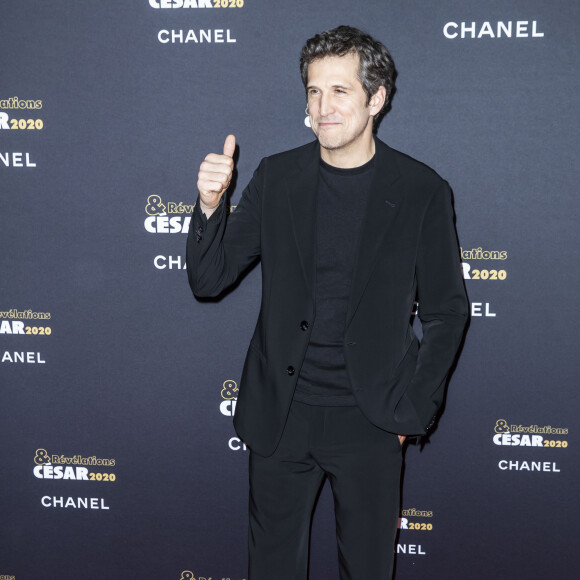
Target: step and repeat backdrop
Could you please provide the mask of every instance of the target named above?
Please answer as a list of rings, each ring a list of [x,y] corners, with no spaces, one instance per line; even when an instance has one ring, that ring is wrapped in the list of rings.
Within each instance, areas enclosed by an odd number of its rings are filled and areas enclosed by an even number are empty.
[[[198,165],[208,152],[220,152],[226,134],[235,133],[239,147],[234,206],[261,157],[311,141],[297,60],[303,42],[315,33],[344,23],[360,27],[386,43],[399,71],[392,109],[380,125],[379,138],[436,169],[453,187],[464,279],[471,304],[471,320],[439,426],[426,442],[407,446],[397,552],[396,579],[481,580],[575,578],[578,525],[578,359],[576,343],[578,260],[574,242],[578,221],[578,3],[573,0],[544,1],[262,0],[23,0],[3,3],[0,12],[0,187],[1,191],[0,372],[1,461],[0,580],[73,579],[247,580],[247,449],[231,428],[242,365],[261,299],[259,265],[221,300],[195,300],[187,284],[185,241],[195,196]],[[332,497],[325,486],[312,525],[311,579],[330,580],[338,578]]]

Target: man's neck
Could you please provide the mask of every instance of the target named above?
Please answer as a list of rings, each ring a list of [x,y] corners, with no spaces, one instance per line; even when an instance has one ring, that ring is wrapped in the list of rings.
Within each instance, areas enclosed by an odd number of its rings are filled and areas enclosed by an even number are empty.
[[[322,160],[332,166],[345,169],[358,167],[363,165],[369,161],[375,154],[375,142],[372,133],[369,139],[362,143],[356,143],[356,147],[342,148],[332,150],[326,149],[322,145],[320,149]]]

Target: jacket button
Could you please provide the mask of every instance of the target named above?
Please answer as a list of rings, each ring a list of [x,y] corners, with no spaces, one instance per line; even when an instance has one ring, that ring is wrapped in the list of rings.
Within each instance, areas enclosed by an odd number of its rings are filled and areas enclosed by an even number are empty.
[[[300,327],[302,331],[304,331],[308,330],[309,326],[309,324],[307,321],[303,320],[300,324]]]
[[[287,374],[291,376],[294,375],[295,371],[295,370],[293,366],[288,366],[287,369]]]

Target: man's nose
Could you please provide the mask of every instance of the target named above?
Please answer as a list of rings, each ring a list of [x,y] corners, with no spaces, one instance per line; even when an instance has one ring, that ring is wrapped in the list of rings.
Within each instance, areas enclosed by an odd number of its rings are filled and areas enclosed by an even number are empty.
[[[320,112],[321,116],[325,117],[333,112],[333,106],[332,102],[331,95],[326,94],[322,94],[320,98]]]

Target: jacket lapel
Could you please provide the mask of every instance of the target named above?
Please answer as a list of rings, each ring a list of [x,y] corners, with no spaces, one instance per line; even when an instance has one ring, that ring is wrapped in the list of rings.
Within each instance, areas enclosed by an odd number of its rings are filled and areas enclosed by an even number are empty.
[[[288,177],[285,184],[290,208],[290,213],[295,239],[297,245],[305,281],[314,298],[315,273],[316,263],[315,259],[316,251],[316,195],[318,183],[320,153],[318,141],[314,141],[304,150],[304,154],[298,159],[293,172]]]
[[[394,156],[389,147],[376,137],[376,166],[364,218],[358,239],[353,270],[353,275],[346,320],[347,327],[356,310],[374,266],[379,249],[399,210],[402,199],[401,190],[395,187],[400,175]],[[318,141],[313,141],[297,161],[294,170],[288,175],[285,183],[294,235],[306,284],[314,297],[316,272],[316,195],[318,184],[320,153]]]
[[[355,255],[353,275],[346,320],[347,327],[352,319],[373,269],[379,249],[385,237],[389,231],[402,203],[402,196],[401,189],[394,187],[400,176],[394,156],[389,147],[377,138],[375,138],[376,150],[376,163],[375,170],[364,219],[362,223]]]

